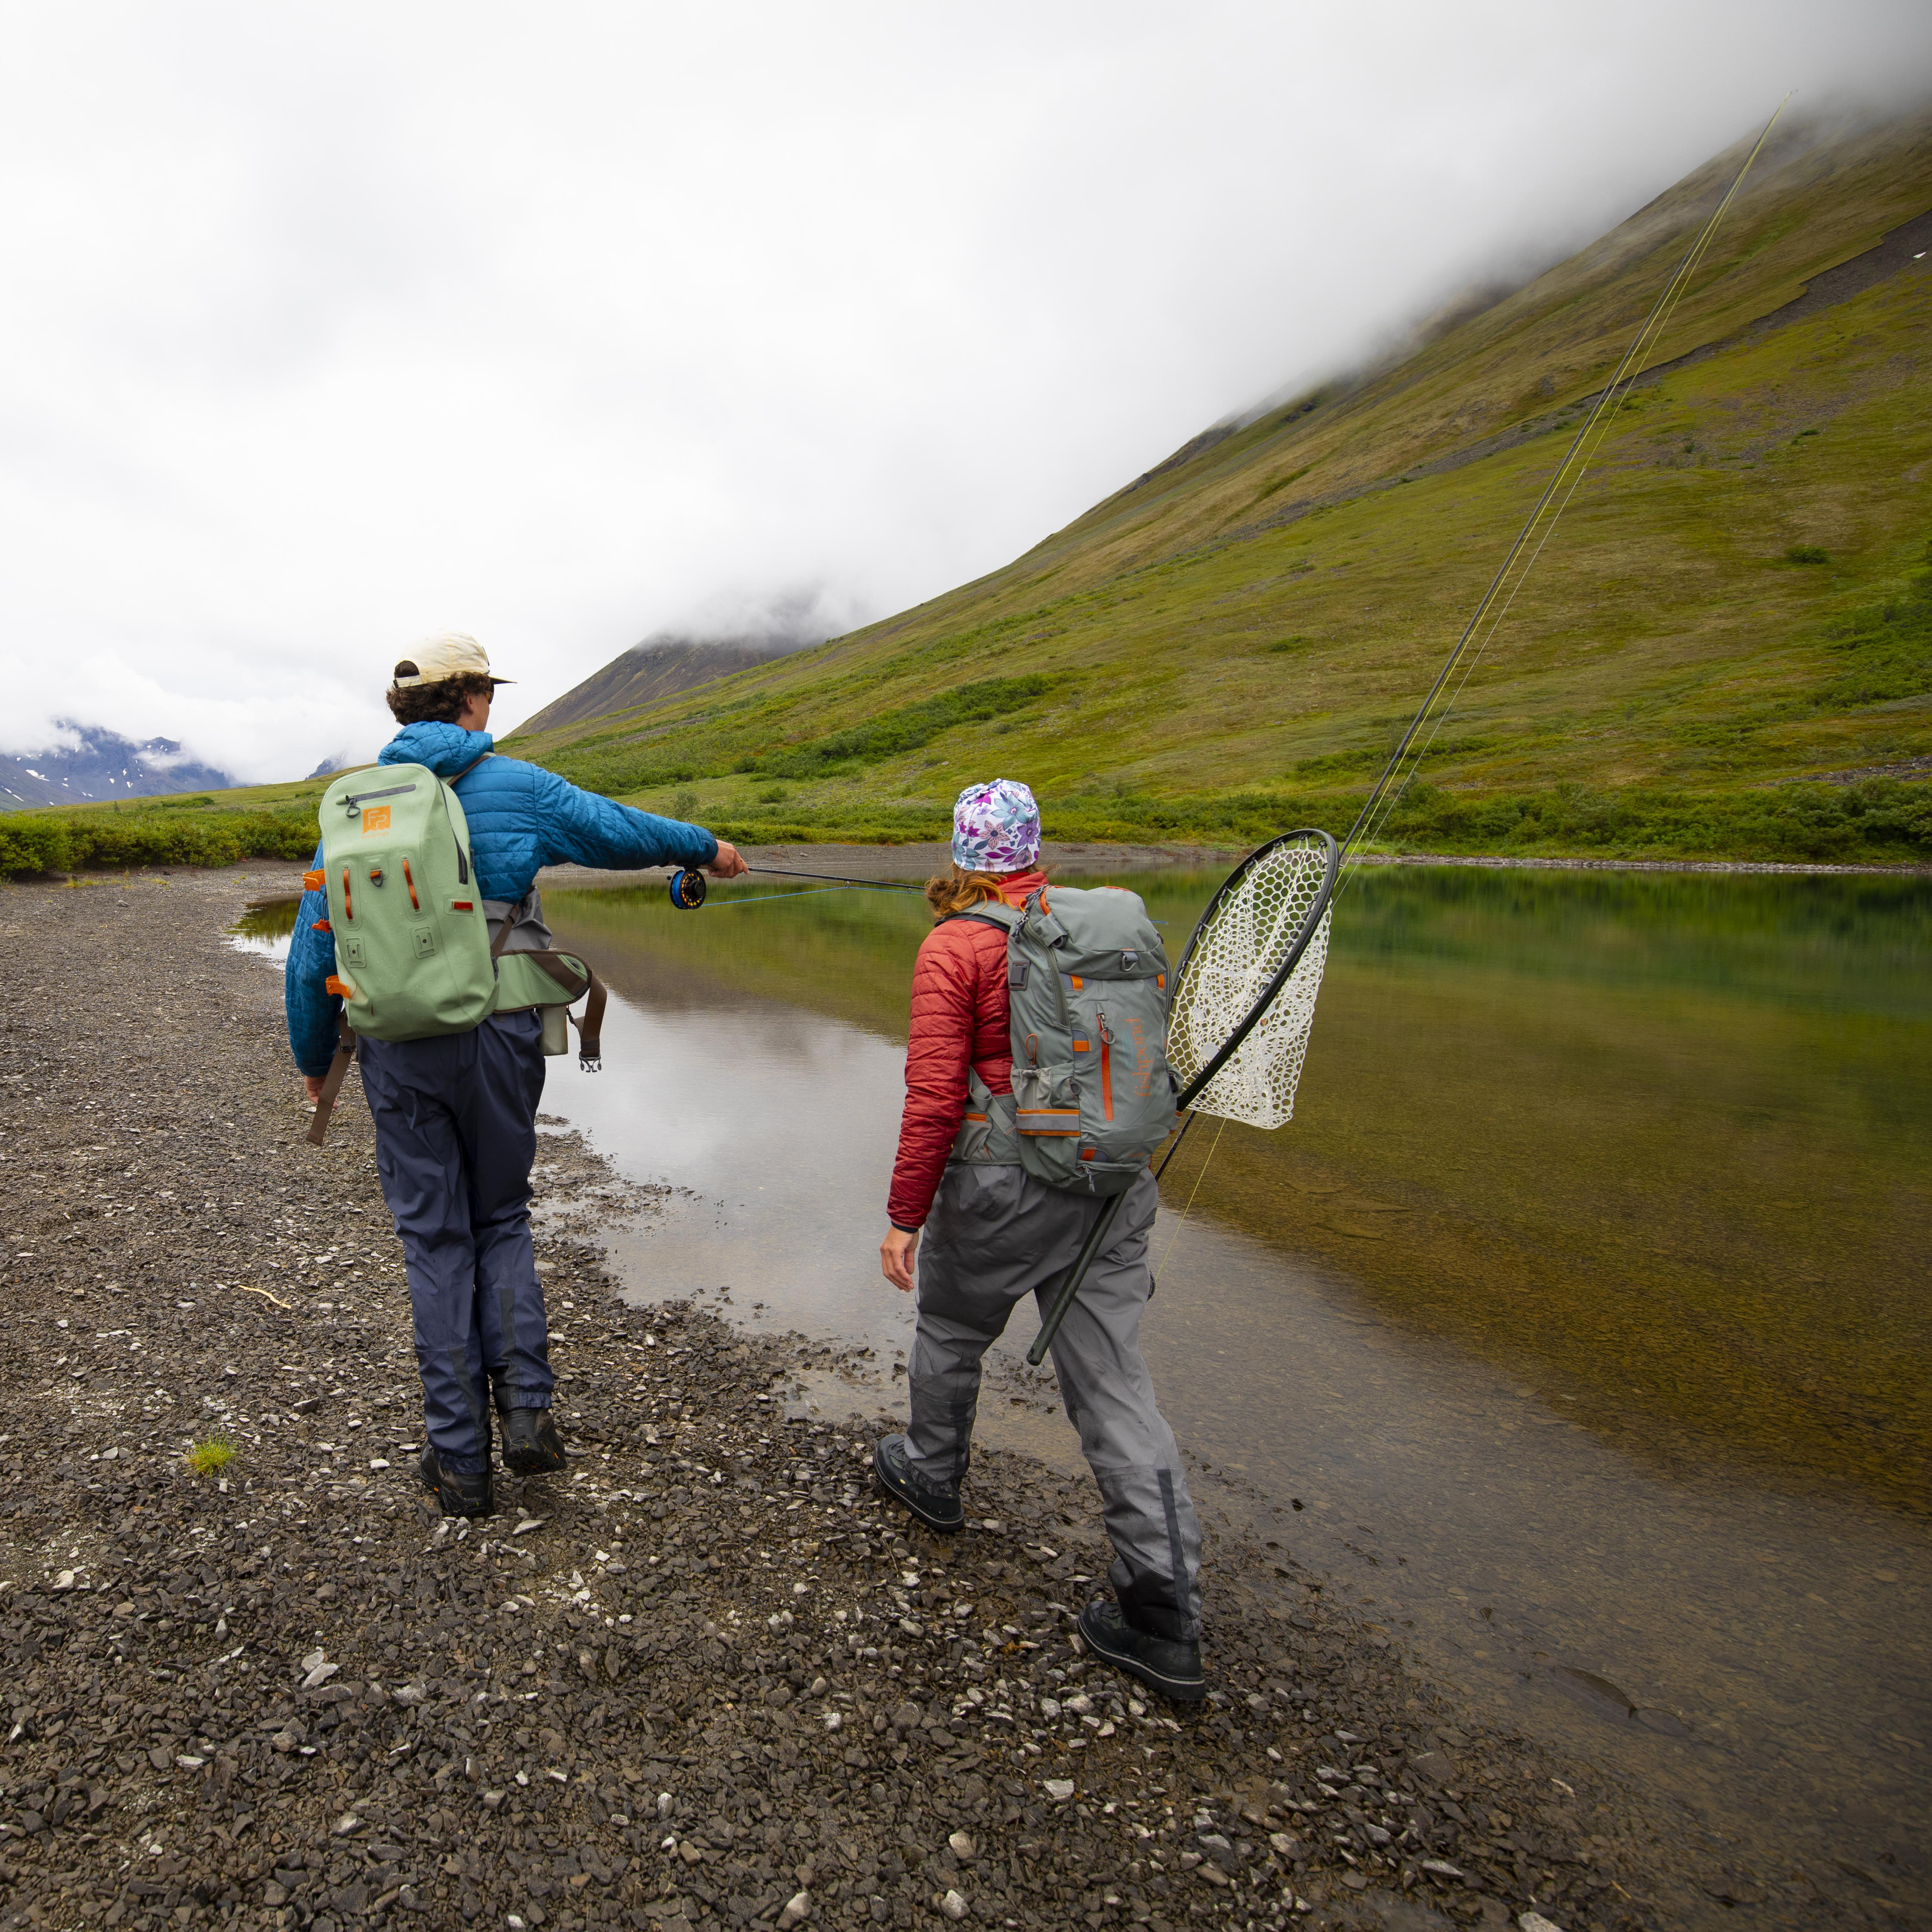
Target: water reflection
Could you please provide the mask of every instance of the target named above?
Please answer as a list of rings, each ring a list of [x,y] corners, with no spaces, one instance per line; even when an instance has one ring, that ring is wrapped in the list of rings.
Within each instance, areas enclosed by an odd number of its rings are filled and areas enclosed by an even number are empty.
[[[1345,896],[1295,1123],[1276,1134],[1203,1124],[1168,1172],[1168,1199],[1295,1258],[1343,1270],[1383,1318],[1471,1348],[1628,1450],[1682,1470],[1718,1458],[1778,1475],[1826,1477],[1916,1512],[1932,1505],[1932,1320],[1917,1262],[1932,1232],[1932,1083],[1927,1080],[1932,898],[1916,881],[1442,872],[1368,874]],[[552,919],[659,1013],[753,998],[838,1019],[884,1042],[902,1042],[910,961],[928,922],[918,902],[856,893],[676,914],[657,892],[550,894]],[[1185,934],[1215,880],[1171,872],[1131,880],[1174,934]],[[857,1143],[890,1144],[873,1116],[832,1124],[849,1147],[850,1212],[875,1219],[884,1168],[856,1170]]]
[[[1772,1865],[1924,1904],[1928,1695],[1925,1250],[1932,1119],[1926,1064],[1928,894],[1893,881],[1445,873],[1372,874],[1345,898],[1295,1123],[1271,1136],[1204,1124],[1169,1174],[1147,1348],[1177,1432],[1208,1471],[1203,1500],[1247,1515],[1493,1711],[1676,1797]],[[614,988],[602,1075],[552,1060],[545,1105],[579,1124],[628,1173],[674,1186],[668,1213],[616,1238],[618,1260],[642,1294],[732,1292],[739,1317],[871,1342],[878,1360],[867,1387],[819,1390],[823,1400],[891,1407],[910,1310],[879,1281],[874,1254],[901,1097],[906,982],[926,918],[916,900],[855,893],[674,913],[660,891],[548,893],[559,936],[596,960]],[[1077,1466],[1072,1434],[1021,1358],[1033,1328],[1027,1311],[992,1359],[982,1436]],[[1180,935],[1216,880],[1170,873],[1133,881]]]
[[[1839,1886],[1850,1858],[1890,1898],[1925,1896],[1916,1826],[1932,1802],[1918,1746],[1932,1726],[1922,1646],[1932,1567],[1924,1531],[1925,1311],[1909,1276],[1928,1226],[1924,893],[1882,881],[1557,878],[1454,872],[1370,875],[1346,898],[1295,1124],[1274,1136],[1204,1126],[1169,1173],[1147,1347],[1170,1418],[1208,1474],[1202,1494],[1261,1525],[1498,1714],[1668,1792],[1774,1866],[1802,1864]],[[602,1076],[556,1061],[548,1099],[632,1172],[682,1190],[663,1223],[620,1240],[619,1258],[640,1292],[659,1296],[732,1287],[740,1316],[871,1342],[878,1366],[863,1388],[817,1389],[826,1405],[892,1407],[910,1310],[878,1281],[874,1251],[901,1100],[906,983],[926,919],[917,902],[859,894],[679,914],[656,892],[551,893],[550,917],[616,988]],[[982,1436],[1077,1466],[1073,1436],[1021,1358],[1034,1324],[1026,1310],[990,1360]],[[1168,873],[1130,881],[1181,934],[1216,880]]]
[[[300,901],[298,897],[280,897],[250,904],[229,932],[230,942],[236,950],[261,956],[278,963],[285,962],[289,952]]]

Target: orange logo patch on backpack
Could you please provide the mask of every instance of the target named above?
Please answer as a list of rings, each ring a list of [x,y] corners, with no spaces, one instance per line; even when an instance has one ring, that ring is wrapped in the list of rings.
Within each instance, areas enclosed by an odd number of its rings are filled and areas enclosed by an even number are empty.
[[[391,826],[391,808],[386,806],[366,808],[362,814],[362,832],[364,836],[375,832],[386,832]]]

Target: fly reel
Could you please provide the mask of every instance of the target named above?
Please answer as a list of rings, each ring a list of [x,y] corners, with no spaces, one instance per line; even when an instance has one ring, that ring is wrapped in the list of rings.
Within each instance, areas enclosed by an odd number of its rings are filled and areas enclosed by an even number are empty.
[[[682,868],[673,872],[668,884],[669,897],[674,907],[680,910],[695,910],[704,903],[708,888],[703,872],[695,868]]]

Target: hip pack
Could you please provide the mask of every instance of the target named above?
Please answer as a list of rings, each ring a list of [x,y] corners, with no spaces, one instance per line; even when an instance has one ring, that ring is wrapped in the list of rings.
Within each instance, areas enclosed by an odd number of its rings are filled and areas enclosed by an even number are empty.
[[[545,1012],[545,1052],[558,1054],[568,1047],[562,1010],[588,992],[579,1051],[586,1066],[598,1063],[604,989],[590,966],[574,956],[553,951],[503,951],[513,921],[505,918],[494,945],[475,876],[466,818],[452,786],[424,765],[400,764],[346,774],[328,787],[320,803],[322,866],[304,876],[305,888],[326,891],[338,964],[327,989],[344,999],[340,1040],[308,1137],[320,1145],[357,1036],[395,1042],[470,1031],[494,1012],[556,1007],[556,1022]]]
[[[1018,1161],[1030,1174],[1055,1187],[1106,1196],[1125,1192],[1176,1124],[1175,1086],[1164,1049],[1170,976],[1163,945],[1138,895],[1120,889],[1052,887],[1033,895],[1021,908],[991,902],[959,916],[1000,926],[1006,932],[1012,1061],[1011,1096],[993,1096],[976,1072],[969,1072],[969,1110],[953,1154],[968,1161]]]

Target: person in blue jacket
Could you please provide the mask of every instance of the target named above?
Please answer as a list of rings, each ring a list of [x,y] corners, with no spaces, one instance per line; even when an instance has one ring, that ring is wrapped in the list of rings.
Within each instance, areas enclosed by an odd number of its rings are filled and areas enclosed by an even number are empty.
[[[543,1293],[536,1274],[528,1220],[536,1118],[544,1078],[540,1012],[493,1014],[471,1032],[400,1042],[360,1040],[357,1057],[375,1126],[378,1172],[406,1258],[427,1428],[420,1472],[446,1515],[479,1516],[492,1512],[490,1406],[500,1416],[503,1463],[520,1475],[562,1468],[566,1450],[550,1412],[554,1387]],[[544,950],[551,944],[533,881],[542,866],[562,862],[619,869],[677,864],[730,878],[748,870],[734,848],[699,826],[652,815],[582,790],[538,766],[494,754],[487,724],[497,679],[475,639],[451,632],[424,640],[397,668],[386,700],[401,729],[378,755],[378,764],[421,764],[452,783],[470,826],[472,860],[494,940],[508,922],[507,950]],[[312,1103],[318,1096],[336,1046],[341,1000],[327,989],[336,962],[325,893],[311,890],[303,896],[286,970],[285,998],[290,1041]]]

